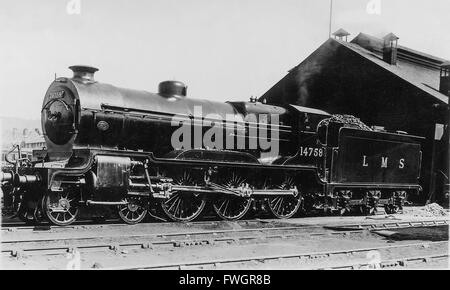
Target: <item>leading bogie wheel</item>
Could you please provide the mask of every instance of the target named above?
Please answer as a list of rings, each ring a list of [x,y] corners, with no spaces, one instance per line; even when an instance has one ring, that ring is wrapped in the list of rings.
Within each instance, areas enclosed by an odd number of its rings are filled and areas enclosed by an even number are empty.
[[[26,210],[20,209],[16,214],[15,216],[19,218],[22,222],[25,222],[25,224],[30,225],[35,224],[34,215],[33,216],[34,210],[30,209],[24,209]]]
[[[34,224],[35,222],[33,212],[34,214],[34,209],[26,207],[23,203],[21,203],[18,208],[19,209],[15,212],[15,216],[19,218],[22,222],[25,222],[25,224],[30,225]]]
[[[50,222],[56,225],[62,226],[66,226],[72,224],[77,218],[79,211],[76,198],[68,192],[50,192],[46,194],[43,200],[43,210],[46,216]]]
[[[30,225],[35,224],[34,215],[33,201],[26,199],[26,195],[15,196],[14,192],[14,190],[12,194],[13,198],[13,202],[14,216],[19,218],[22,222],[24,222],[28,225]]]
[[[139,223],[146,217],[147,213],[147,209],[144,202],[139,199],[135,198],[129,198],[127,201],[128,203],[124,205],[119,205],[118,208],[119,217],[126,223],[131,225]]]

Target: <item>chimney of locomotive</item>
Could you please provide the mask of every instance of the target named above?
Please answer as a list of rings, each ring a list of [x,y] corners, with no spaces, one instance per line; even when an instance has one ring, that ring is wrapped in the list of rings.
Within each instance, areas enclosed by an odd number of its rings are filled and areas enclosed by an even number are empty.
[[[74,65],[76,66],[72,66],[68,67],[73,71],[73,79],[75,79],[83,81],[94,82],[94,74],[100,69],[95,68],[95,67],[79,65]]]
[[[441,65],[440,76],[440,92],[448,96],[450,96],[450,62],[446,62]]]
[[[383,51],[383,60],[386,62],[391,65],[396,65],[397,63],[398,42],[398,37],[392,33],[390,33],[383,38],[384,42]]]
[[[175,97],[186,97],[187,93],[187,86],[183,83],[179,81],[164,81],[159,84],[158,91],[158,93],[163,96],[168,98]]]

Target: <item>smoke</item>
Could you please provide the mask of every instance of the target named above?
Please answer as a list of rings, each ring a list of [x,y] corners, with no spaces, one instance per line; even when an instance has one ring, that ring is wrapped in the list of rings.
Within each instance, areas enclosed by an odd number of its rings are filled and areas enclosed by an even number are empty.
[[[321,68],[321,67],[308,64],[304,67],[300,68],[301,67],[297,68],[297,77],[295,81],[296,81],[297,89],[297,97],[294,104],[302,106],[307,106],[310,97],[309,90],[309,80],[315,75],[320,73],[322,69]]]
[[[292,101],[297,105],[306,106],[310,103],[310,93],[311,89],[310,87],[313,83],[314,78],[323,74],[324,70],[328,65],[328,69],[330,69],[329,66],[330,59],[334,57],[336,49],[339,45],[331,40],[329,40],[315,51],[313,54],[306,59],[292,72],[294,75],[294,79],[296,86],[296,99]]]

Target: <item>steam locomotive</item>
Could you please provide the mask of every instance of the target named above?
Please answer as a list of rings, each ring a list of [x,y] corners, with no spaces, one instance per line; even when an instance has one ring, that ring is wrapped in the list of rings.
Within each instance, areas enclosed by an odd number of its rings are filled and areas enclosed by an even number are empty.
[[[300,211],[318,209],[342,214],[357,210],[369,215],[382,205],[389,214],[400,210],[407,194],[422,190],[419,184],[422,138],[402,132],[386,132],[369,128],[352,116],[333,116],[323,111],[289,104],[275,106],[253,99],[249,102],[217,102],[187,98],[187,88],[182,82],[168,81],[160,83],[158,93],[125,89],[94,81],[94,74],[98,69],[87,66],[72,66],[73,78],[59,77],[51,84],[44,98],[41,113],[41,124],[47,146],[45,150],[35,150],[32,159],[6,160],[14,165],[13,169],[3,171],[0,176],[3,188],[12,188],[16,215],[27,221],[40,221],[44,218],[57,225],[68,225],[76,220],[82,207],[105,206],[115,209],[122,220],[129,224],[139,223],[149,214],[163,214],[172,220],[185,222],[197,219],[208,207],[224,220],[237,220],[256,210],[268,212],[277,218],[290,218]]]

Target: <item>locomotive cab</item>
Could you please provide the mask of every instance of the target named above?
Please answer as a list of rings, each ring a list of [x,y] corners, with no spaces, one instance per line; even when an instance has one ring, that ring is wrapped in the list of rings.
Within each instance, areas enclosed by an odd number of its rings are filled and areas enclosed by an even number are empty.
[[[324,153],[324,158],[317,161],[318,174],[323,182],[329,182],[330,173],[330,169],[332,165],[333,155],[335,155],[334,158],[336,158],[338,151],[337,149],[339,145],[339,135],[340,129],[344,127],[344,123],[340,122],[321,122],[317,128],[317,138],[318,142],[323,149]]]

